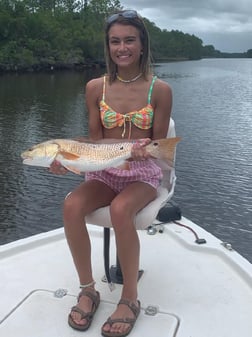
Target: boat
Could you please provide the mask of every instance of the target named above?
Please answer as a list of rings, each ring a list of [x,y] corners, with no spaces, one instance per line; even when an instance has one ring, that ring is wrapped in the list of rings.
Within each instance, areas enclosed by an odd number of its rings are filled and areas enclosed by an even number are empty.
[[[141,268],[143,273],[139,281],[139,298],[141,302],[141,313],[130,335],[134,337],[238,337],[250,337],[252,329],[251,311],[252,307],[252,265],[227,243],[221,241],[201,227],[182,216],[180,220],[165,223],[158,221],[150,228],[138,231],[141,244]],[[0,336],[15,337],[81,336],[79,332],[68,326],[67,317],[71,307],[76,303],[76,298],[79,292],[77,276],[66,241],[63,228],[59,228],[0,246],[1,293],[0,316]],[[99,336],[102,324],[113,311],[120,298],[122,284],[115,284],[115,288],[112,292],[104,276],[103,246],[104,234],[103,228],[88,224],[93,247],[92,256],[96,285],[101,294],[101,303],[90,329],[83,334],[90,337]],[[112,267],[116,267],[116,252],[113,231],[111,231],[110,255]]]
[[[232,248],[231,244],[222,241],[182,215],[179,207],[172,200],[176,180],[175,169],[172,169],[164,180],[169,187],[159,186],[158,197],[137,214],[136,219],[141,248],[138,290],[141,307],[140,315],[130,335],[135,337],[251,337],[252,325],[251,315],[252,311],[252,264]],[[0,335],[6,337],[78,337],[81,333],[68,326],[67,318],[71,308],[75,304],[79,292],[78,279],[62,227],[51,231],[19,240],[0,246],[1,295],[0,310]],[[83,334],[89,337],[101,336],[101,327],[114,310],[119,300],[123,281],[117,257],[113,231],[110,227],[109,207],[102,207],[91,214],[86,218],[92,246],[93,273],[97,289],[101,295],[101,303],[89,330]],[[175,136],[174,122],[171,120],[168,136]],[[110,250],[107,248],[110,241]],[[149,220],[150,224],[145,228]]]

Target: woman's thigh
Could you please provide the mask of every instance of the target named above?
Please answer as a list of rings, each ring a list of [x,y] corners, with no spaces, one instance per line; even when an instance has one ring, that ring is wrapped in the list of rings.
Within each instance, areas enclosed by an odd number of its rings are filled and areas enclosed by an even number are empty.
[[[115,214],[120,215],[120,214],[125,217],[135,217],[136,213],[146,206],[146,205],[157,197],[157,191],[154,187],[149,184],[142,182],[135,182],[130,184],[115,197],[112,202],[111,207],[111,215]]]
[[[84,214],[88,214],[95,210],[95,209],[109,205],[116,195],[114,191],[107,185],[100,181],[90,180],[82,183],[71,192],[67,196],[65,200],[65,208],[67,204],[73,207],[76,207],[82,210]]]

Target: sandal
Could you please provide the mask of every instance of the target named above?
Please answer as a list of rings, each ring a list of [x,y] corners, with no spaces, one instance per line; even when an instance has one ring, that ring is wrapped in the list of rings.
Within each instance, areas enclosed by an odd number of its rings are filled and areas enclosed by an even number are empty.
[[[140,307],[141,305],[139,300],[136,302],[138,302],[138,306],[136,306],[133,302],[123,299],[121,299],[118,304],[118,305],[123,304],[127,305],[135,316],[134,318],[127,318],[121,319],[123,318],[118,318],[112,319],[110,316],[104,324],[103,323],[101,334],[102,332],[102,336],[107,337],[124,337],[128,335],[131,332],[138,317],[140,312]],[[116,332],[104,331],[103,328],[106,324],[110,324],[110,328],[114,323],[125,323],[129,324],[129,326],[127,330],[123,332]]]
[[[72,307],[71,312],[68,317],[68,324],[74,329],[81,331],[86,331],[90,326],[92,322],[95,313],[100,303],[100,295],[98,291],[97,290],[95,294],[89,290],[85,289],[82,289],[82,290],[78,296],[78,303],[82,296],[86,296],[90,298],[93,302],[92,307],[90,312],[85,312],[77,306],[78,305]],[[77,324],[73,319],[71,315],[72,312],[76,312],[80,314],[81,316],[81,320],[83,319],[87,320],[85,324]]]

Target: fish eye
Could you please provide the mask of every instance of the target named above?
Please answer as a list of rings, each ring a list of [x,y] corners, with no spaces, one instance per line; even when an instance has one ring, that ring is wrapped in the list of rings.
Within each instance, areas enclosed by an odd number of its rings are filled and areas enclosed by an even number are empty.
[[[122,146],[121,145],[120,150],[123,150],[125,148]]]
[[[154,142],[153,145],[154,146],[158,146],[158,142]]]

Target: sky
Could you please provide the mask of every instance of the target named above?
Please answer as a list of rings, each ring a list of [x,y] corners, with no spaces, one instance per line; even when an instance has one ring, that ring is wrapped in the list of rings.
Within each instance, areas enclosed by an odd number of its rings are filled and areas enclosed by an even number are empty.
[[[124,9],[134,9],[138,11],[141,16],[145,17],[152,22],[158,27],[169,31],[174,30],[178,30],[186,33],[193,34],[198,37],[203,41],[203,45],[213,45],[215,49],[224,52],[245,52],[249,49],[252,49],[252,0],[161,0],[121,0],[120,2]]]

